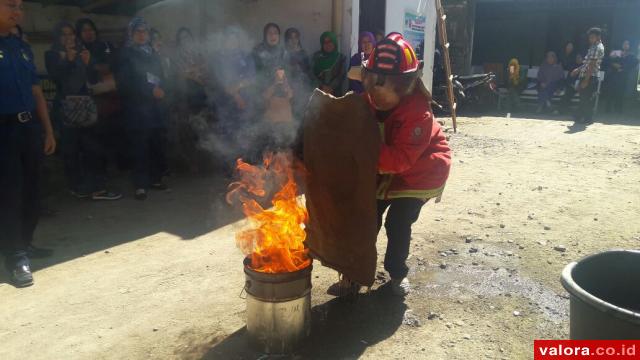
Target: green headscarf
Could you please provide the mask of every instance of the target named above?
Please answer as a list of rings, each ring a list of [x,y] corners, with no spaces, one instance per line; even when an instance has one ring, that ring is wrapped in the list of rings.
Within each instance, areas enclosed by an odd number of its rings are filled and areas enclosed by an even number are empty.
[[[327,31],[321,35],[320,40],[321,49],[320,53],[314,60],[313,68],[314,74],[318,75],[326,70],[330,69],[334,66],[338,59],[340,54],[338,50],[338,46],[337,35],[331,31]],[[324,51],[324,40],[328,37],[334,45],[334,51],[328,53]]]

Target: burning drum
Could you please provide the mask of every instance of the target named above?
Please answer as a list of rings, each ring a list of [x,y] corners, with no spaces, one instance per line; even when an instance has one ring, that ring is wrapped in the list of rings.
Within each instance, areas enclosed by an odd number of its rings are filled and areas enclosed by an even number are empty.
[[[261,351],[270,354],[285,354],[293,352],[310,334],[311,328],[311,304],[310,297],[312,264],[294,272],[274,273],[256,272],[251,266],[251,258],[247,257],[244,261],[244,270],[246,277],[245,289],[247,294],[247,329],[250,343]]]

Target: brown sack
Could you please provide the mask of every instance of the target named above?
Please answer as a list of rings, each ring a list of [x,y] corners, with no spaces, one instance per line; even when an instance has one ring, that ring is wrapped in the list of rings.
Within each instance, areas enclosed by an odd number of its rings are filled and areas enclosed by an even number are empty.
[[[372,286],[375,276],[377,255],[375,246],[377,235],[376,184],[377,166],[380,143],[379,127],[374,116],[365,100],[360,95],[350,94],[342,98],[335,98],[316,89],[309,103],[304,122],[304,160],[308,175],[306,179],[306,203],[310,218],[308,226],[306,243],[313,257],[320,260],[323,265],[330,267],[342,273],[350,279],[364,286]]]

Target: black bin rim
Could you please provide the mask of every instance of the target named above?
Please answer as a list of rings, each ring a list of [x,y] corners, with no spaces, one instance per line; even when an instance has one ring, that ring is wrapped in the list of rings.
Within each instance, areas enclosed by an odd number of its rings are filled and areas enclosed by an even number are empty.
[[[614,305],[595,296],[585,290],[573,280],[573,271],[579,263],[587,261],[594,258],[608,255],[614,253],[630,253],[640,255],[640,251],[636,250],[628,250],[616,249],[593,254],[585,257],[578,261],[573,262],[569,264],[563,269],[561,277],[561,283],[567,292],[594,308],[602,312],[610,314],[618,318],[635,324],[640,326],[640,313],[635,312],[625,308]]]

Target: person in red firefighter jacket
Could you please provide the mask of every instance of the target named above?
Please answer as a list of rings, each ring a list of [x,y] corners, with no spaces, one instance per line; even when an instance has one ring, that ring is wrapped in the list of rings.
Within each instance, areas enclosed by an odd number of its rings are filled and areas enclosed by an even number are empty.
[[[378,229],[382,226],[384,211],[388,213],[384,223],[388,238],[388,243],[384,261],[385,270],[390,274],[393,292],[401,297],[410,293],[410,284],[407,278],[408,270],[406,263],[409,253],[412,224],[416,222],[423,206],[430,199],[439,197],[443,191],[448,177],[451,164],[451,151],[439,123],[435,121],[430,104],[430,96],[420,81],[421,65],[411,45],[398,33],[391,33],[383,41],[378,44],[362,68],[362,76],[366,98],[376,115],[381,129],[382,141],[378,167],[379,174],[377,199],[378,215]]]

